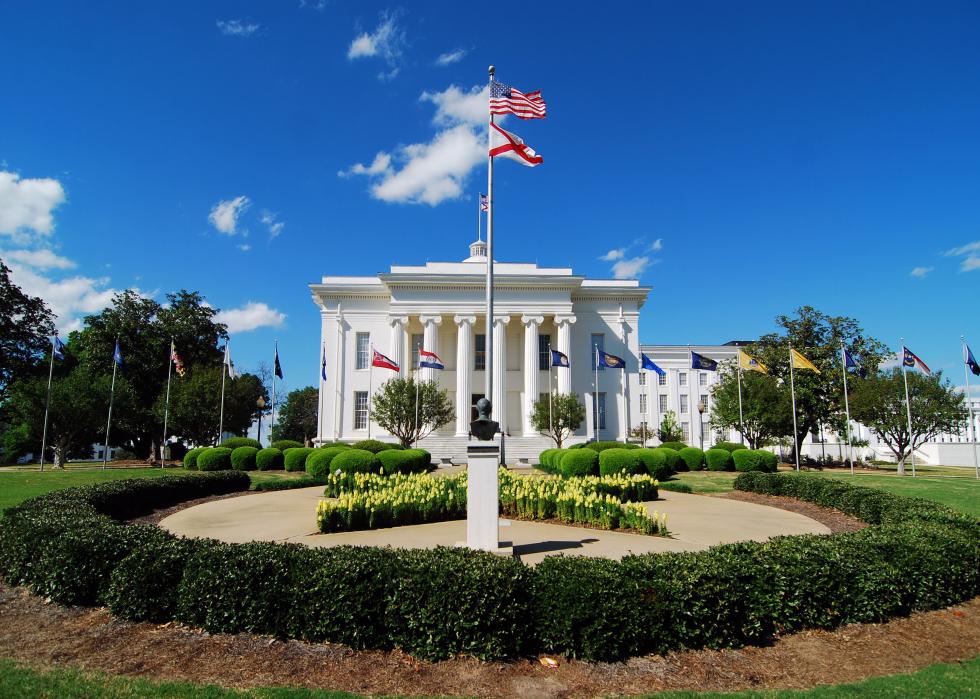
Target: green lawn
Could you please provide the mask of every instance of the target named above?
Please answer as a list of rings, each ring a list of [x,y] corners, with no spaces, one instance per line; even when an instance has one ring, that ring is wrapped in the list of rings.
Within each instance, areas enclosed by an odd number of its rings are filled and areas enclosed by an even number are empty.
[[[914,478],[910,475],[900,476],[894,473],[875,474],[858,472],[852,477],[848,471],[813,471],[812,473],[826,477],[835,478],[853,484],[878,488],[898,495],[923,498],[937,501],[959,510],[980,517],[980,481],[974,479],[972,469],[968,475],[962,473],[962,469],[958,475],[927,475],[921,474]],[[934,473],[941,474],[952,469],[937,469]]]
[[[241,699],[246,697],[258,699],[366,699],[360,695],[314,689],[270,688],[238,690],[176,682],[161,683],[144,680],[66,669],[35,670],[7,659],[0,659],[0,695],[7,699],[34,699],[38,697],[49,697],[61,699],[90,699],[96,697],[111,699]],[[962,664],[936,664],[910,675],[896,675],[868,680],[860,683],[815,688],[810,690],[754,691],[726,693],[665,692],[647,695],[649,699],[810,699],[913,697],[924,699],[975,696],[980,690],[980,656]]]
[[[696,471],[694,472],[682,472],[676,475],[675,479],[690,485],[694,493],[705,494],[728,492],[732,489],[732,483],[738,474],[733,472],[715,471]]]

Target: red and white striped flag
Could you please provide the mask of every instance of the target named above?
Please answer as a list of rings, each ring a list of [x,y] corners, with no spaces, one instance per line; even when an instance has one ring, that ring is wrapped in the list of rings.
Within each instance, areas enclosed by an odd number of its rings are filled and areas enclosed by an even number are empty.
[[[491,124],[490,134],[491,138],[489,153],[490,157],[500,156],[515,160],[526,166],[533,167],[542,163],[544,159],[522,141],[520,137],[504,130],[495,124]]]
[[[546,117],[546,106],[539,90],[525,94],[508,85],[495,81],[491,83],[489,105],[491,115],[512,114],[522,119],[540,119]]]

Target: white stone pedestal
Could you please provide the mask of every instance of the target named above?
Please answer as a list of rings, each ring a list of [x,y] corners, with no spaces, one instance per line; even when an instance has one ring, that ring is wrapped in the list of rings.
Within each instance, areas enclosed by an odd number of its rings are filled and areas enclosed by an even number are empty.
[[[467,535],[466,546],[473,549],[494,552],[500,552],[499,531],[499,493],[498,468],[500,455],[498,446],[494,444],[468,447],[467,494]]]

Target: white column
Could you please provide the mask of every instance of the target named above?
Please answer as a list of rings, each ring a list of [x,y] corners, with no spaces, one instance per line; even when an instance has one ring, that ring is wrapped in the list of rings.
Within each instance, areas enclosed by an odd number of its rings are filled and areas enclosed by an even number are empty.
[[[346,327],[340,306],[338,302],[336,321],[336,365],[333,377],[334,393],[334,440],[340,440],[343,430],[343,392],[346,384],[345,369]]]
[[[494,346],[493,363],[494,382],[492,399],[492,418],[499,423],[501,431],[507,432],[506,389],[507,378],[506,365],[506,326],[510,319],[507,315],[493,317],[493,342]]]
[[[470,398],[472,393],[473,345],[474,327],[476,320],[476,315],[465,316],[457,315],[453,319],[457,326],[456,383],[456,397],[457,401],[456,420],[456,436],[466,436],[469,430],[470,416]]]
[[[407,364],[405,353],[405,327],[408,322],[408,317],[401,315],[392,315],[388,317],[391,329],[389,349],[391,353],[390,357],[397,362],[400,368],[399,377],[402,378],[407,377],[409,368]]]
[[[427,351],[438,353],[438,327],[442,321],[442,315],[431,315],[421,314],[419,319],[423,326],[424,331],[423,342],[423,348]],[[421,380],[426,381],[434,380],[436,378],[435,373],[437,370],[429,368],[423,368],[420,372]]]
[[[558,344],[557,349],[568,357],[571,366],[573,360],[570,349],[571,339],[571,325],[577,321],[576,316],[572,315],[555,315],[554,321],[558,329]],[[568,394],[572,392],[571,381],[571,369],[556,369],[558,394]]]
[[[538,399],[539,385],[538,331],[540,325],[544,320],[543,316],[534,316],[522,315],[521,320],[524,325],[524,394],[524,400],[523,431],[525,436],[536,434],[531,419],[535,403]]]

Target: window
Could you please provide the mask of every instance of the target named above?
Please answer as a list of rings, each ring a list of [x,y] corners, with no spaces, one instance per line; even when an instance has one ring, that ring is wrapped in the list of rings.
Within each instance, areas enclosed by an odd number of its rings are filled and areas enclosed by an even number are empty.
[[[593,431],[597,429],[601,430],[606,428],[606,392],[602,392],[598,394],[598,416],[594,412],[593,417]],[[598,417],[598,427],[596,425],[596,417]],[[593,402],[593,411],[595,408],[595,402]]]
[[[710,396],[705,394],[700,396],[700,403],[704,405],[705,412],[710,412]]]
[[[682,441],[686,443],[690,443],[690,424],[686,421],[681,423],[682,437],[683,437]]]
[[[420,333],[411,335],[412,351],[412,369],[419,369],[419,349],[424,343],[424,334]]]
[[[639,398],[639,408],[641,416],[646,414],[647,410],[647,395],[641,394]]]
[[[550,370],[551,361],[550,352],[551,342],[551,338],[550,334],[538,334],[538,341],[539,365],[539,370]]]
[[[642,370],[639,374],[639,386],[645,386],[646,384],[646,372]]]
[[[667,377],[666,373],[662,374],[658,374],[658,385],[663,386],[667,385]]]
[[[486,334],[475,334],[475,341],[474,364],[474,371],[486,371]]]
[[[702,423],[701,428],[701,439],[706,442],[710,442],[710,424],[706,423]]]
[[[668,409],[668,396],[665,394],[660,394],[659,397],[659,412],[662,414],[666,413]]]
[[[369,350],[370,342],[370,333],[356,333],[356,352],[355,369],[359,370],[366,369],[370,366]]]
[[[687,379],[688,377],[686,372],[678,372],[678,385],[682,387],[687,386]]]
[[[689,395],[679,395],[680,403],[680,414],[689,414]]]
[[[708,376],[706,372],[699,372],[699,386],[703,387],[708,385]]]
[[[604,334],[600,333],[592,333],[589,351],[592,357],[591,364],[592,369],[596,370],[596,347],[600,352],[604,352]],[[599,370],[603,370],[603,367],[599,366]]]
[[[358,430],[367,429],[368,419],[368,393],[365,391],[358,391],[354,393],[354,429]]]

